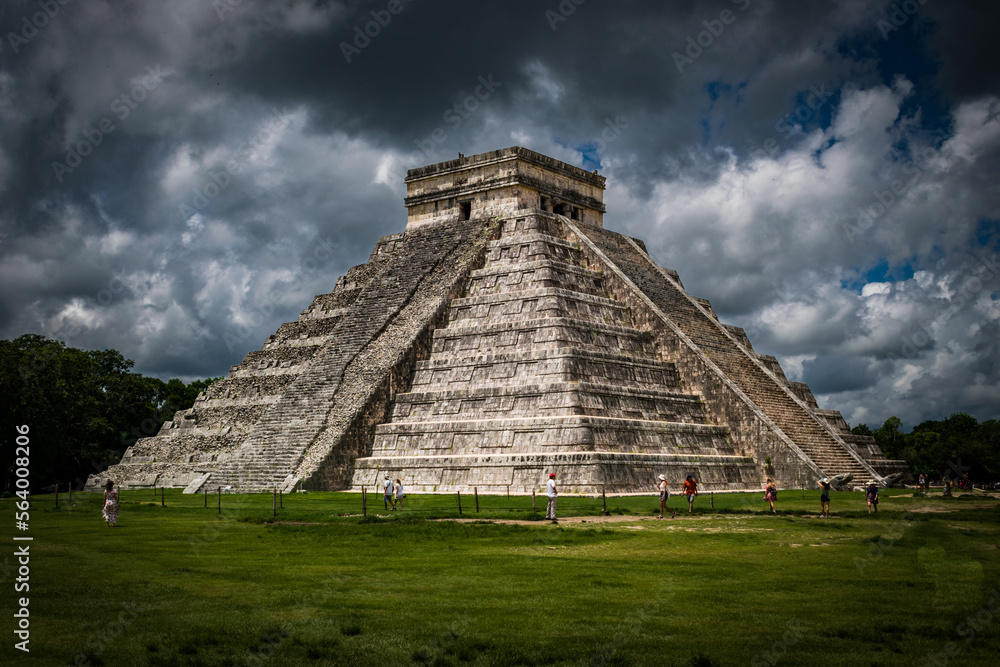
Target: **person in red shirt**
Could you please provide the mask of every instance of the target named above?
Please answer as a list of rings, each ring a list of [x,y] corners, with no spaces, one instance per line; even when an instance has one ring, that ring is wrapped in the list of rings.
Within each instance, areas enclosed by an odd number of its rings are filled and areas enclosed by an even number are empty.
[[[693,513],[693,505],[694,499],[697,494],[697,484],[693,475],[688,475],[683,485],[683,489],[689,504],[689,513]]]

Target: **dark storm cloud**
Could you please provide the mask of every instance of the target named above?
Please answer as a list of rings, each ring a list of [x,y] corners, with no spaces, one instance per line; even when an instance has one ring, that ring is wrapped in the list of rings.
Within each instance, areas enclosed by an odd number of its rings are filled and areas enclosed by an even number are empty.
[[[874,385],[875,376],[871,373],[868,362],[856,357],[838,356],[825,356],[807,361],[803,364],[803,381],[809,384],[814,394],[834,394],[846,391],[869,388]]]
[[[996,77],[988,57],[996,10],[977,3],[924,3],[895,30],[881,28],[894,3],[762,0],[427,2],[296,1],[68,2],[42,21],[36,2],[16,0],[0,6],[0,336],[40,332],[82,347],[118,347],[147,374],[219,376],[352,266],[365,260],[377,236],[401,230],[406,168],[519,143],[609,176],[607,226],[645,239],[656,259],[678,270],[690,290],[711,300],[722,317],[752,330],[757,349],[780,356],[791,377],[805,377],[856,421],[889,416],[940,417],[939,411],[989,406],[1000,372],[989,360],[996,312],[995,285],[962,297],[969,258],[1000,250],[982,221],[999,219]],[[919,154],[927,156],[890,208],[862,230],[845,233]],[[867,275],[880,263],[908,267],[911,278],[890,280]],[[921,325],[931,339],[911,358],[899,352]],[[320,246],[325,258],[313,272],[301,268]],[[951,317],[934,319],[962,298],[966,302]]]

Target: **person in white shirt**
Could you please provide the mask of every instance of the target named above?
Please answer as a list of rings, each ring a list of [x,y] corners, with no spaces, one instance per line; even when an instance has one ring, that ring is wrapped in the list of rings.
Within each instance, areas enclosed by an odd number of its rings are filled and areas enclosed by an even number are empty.
[[[386,510],[388,510],[389,504],[393,502],[394,485],[390,477],[386,475],[384,483],[384,505]]]
[[[554,523],[557,523],[556,514],[557,489],[555,480],[556,474],[554,473],[550,473],[546,488],[548,500],[546,516],[546,520],[550,520]]]
[[[393,505],[393,509],[396,509],[396,505],[398,504],[399,508],[402,509],[402,500],[405,496],[402,483],[401,478],[397,478],[395,481],[395,497]]]
[[[659,481],[658,485],[660,505],[660,511],[658,519],[663,519],[664,509],[670,510],[673,519],[675,516],[675,512],[666,505],[669,497],[665,475],[662,474],[658,476]]]

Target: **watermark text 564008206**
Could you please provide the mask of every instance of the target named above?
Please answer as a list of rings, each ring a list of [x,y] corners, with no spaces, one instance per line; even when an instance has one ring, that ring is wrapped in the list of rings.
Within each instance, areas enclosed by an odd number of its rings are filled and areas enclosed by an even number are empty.
[[[30,440],[28,436],[30,429],[29,425],[20,425],[16,427],[17,435],[15,441],[15,481],[17,501],[15,507],[15,527],[23,533],[13,537],[14,542],[31,541],[33,537],[23,534],[29,529],[30,485]],[[16,626],[14,633],[21,641],[14,644],[16,649],[29,653],[30,631],[30,615],[29,608],[30,598],[26,596],[17,598],[18,611],[14,615]],[[15,579],[14,592],[22,595],[30,592],[30,545],[17,545],[15,552],[18,564],[17,576]]]

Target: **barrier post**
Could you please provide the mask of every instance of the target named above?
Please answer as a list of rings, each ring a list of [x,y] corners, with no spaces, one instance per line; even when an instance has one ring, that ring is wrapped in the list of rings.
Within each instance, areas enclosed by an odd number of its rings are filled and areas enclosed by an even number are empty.
[[[55,509],[59,509],[59,498],[58,483],[56,483],[55,486]]]
[[[363,517],[366,518],[367,516],[367,496],[366,489],[362,486],[362,491]]]
[[[218,513],[221,514],[221,486],[219,486],[218,489]]]
[[[462,514],[461,501],[460,491],[457,491],[458,505],[458,510],[460,515]]]
[[[272,518],[276,518],[277,502],[277,489],[276,484],[273,489],[272,500]]]
[[[165,487],[160,487],[161,489],[161,507],[165,507],[164,497],[165,491],[164,492]]]

